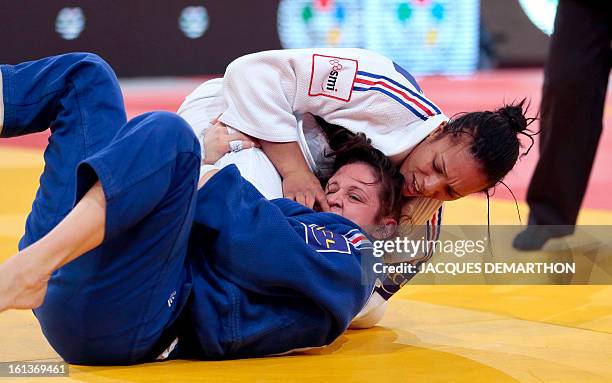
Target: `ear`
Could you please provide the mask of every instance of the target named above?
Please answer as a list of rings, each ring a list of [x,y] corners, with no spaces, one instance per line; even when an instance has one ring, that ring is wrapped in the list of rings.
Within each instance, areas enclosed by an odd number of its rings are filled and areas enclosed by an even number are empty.
[[[397,221],[390,217],[386,217],[381,219],[378,223],[378,228],[372,234],[373,237],[379,240],[382,240],[391,237],[396,232],[397,228]]]
[[[444,130],[444,128],[447,124],[447,121],[444,121],[438,125],[428,136],[428,138],[430,138],[435,139],[440,137]]]

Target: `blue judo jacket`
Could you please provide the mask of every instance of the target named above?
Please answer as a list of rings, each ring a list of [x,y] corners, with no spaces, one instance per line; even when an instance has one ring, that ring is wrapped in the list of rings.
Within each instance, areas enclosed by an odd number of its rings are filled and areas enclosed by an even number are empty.
[[[365,304],[373,288],[374,278],[372,267],[374,261],[371,244],[356,224],[336,214],[316,212],[288,199],[267,200],[247,181],[242,178],[234,165],[221,169],[199,192],[188,260],[192,276],[192,295],[183,315],[186,323],[182,341],[192,343],[192,357],[207,358],[229,358],[248,357],[282,353],[299,348],[323,346],[331,343],[344,332],[353,318]]]

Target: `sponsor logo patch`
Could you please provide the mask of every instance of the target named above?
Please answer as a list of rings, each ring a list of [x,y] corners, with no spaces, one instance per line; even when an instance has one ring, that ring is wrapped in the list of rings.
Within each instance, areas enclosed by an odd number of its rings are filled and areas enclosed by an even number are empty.
[[[353,85],[358,69],[358,60],[337,57],[314,54],[312,58],[312,70],[308,96],[324,96],[348,102],[351,98]]]

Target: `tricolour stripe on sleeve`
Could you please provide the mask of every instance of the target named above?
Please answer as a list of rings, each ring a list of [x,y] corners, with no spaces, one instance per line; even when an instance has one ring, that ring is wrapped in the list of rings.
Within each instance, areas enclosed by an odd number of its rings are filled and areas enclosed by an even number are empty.
[[[369,249],[374,248],[372,244],[365,235],[358,231],[354,231],[354,233],[349,236],[350,231],[346,236],[349,242],[357,249]]]
[[[370,91],[377,91],[382,93],[388,96],[396,101],[408,109],[414,114],[422,120],[425,121],[428,117],[417,111],[414,107],[409,104],[405,102],[400,98],[392,93],[382,88],[378,87],[360,87],[354,86],[353,91],[361,92]]]
[[[419,109],[426,110],[427,115],[431,116],[442,113],[441,111],[435,104],[422,94],[386,76],[363,71],[358,71],[355,81],[360,80],[368,80],[370,81],[377,80],[373,82],[384,84],[385,88],[393,91],[407,98],[413,99],[415,103],[418,103]]]

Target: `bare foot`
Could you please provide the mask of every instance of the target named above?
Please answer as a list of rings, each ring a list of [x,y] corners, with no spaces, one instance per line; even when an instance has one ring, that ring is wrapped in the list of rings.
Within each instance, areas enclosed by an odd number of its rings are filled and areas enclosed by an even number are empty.
[[[18,253],[0,265],[0,312],[10,309],[30,309],[38,307],[43,303],[50,275],[36,269],[26,254]]]

